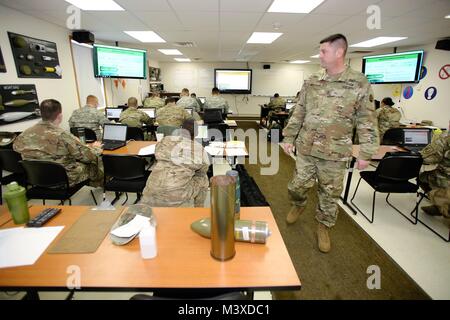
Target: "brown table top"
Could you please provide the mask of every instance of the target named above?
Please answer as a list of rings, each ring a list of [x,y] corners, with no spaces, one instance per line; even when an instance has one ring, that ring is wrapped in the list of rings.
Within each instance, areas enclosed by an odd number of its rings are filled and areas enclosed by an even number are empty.
[[[103,154],[111,154],[134,155],[138,155],[140,149],[147,146],[158,143],[156,142],[158,141],[129,141],[126,145],[126,146],[119,148],[115,150],[103,150]]]
[[[81,273],[81,288],[114,289],[191,288],[248,288],[256,290],[279,289],[299,290],[301,284],[273,216],[269,207],[241,207],[241,219],[267,221],[272,234],[265,245],[240,242],[235,242],[236,254],[234,258],[225,262],[219,262],[210,256],[211,239],[204,238],[192,231],[189,226],[193,221],[210,215],[210,208],[153,208],[157,221],[157,239],[158,255],[153,259],[147,260],[141,259],[139,242],[137,238],[125,246],[114,246],[107,235],[98,250],[91,254],[50,254],[44,253],[34,265],[0,269],[0,288],[65,288],[69,275],[67,271],[70,266],[79,266]],[[85,211],[89,207],[77,206],[63,206],[61,213],[48,222],[46,226],[65,225],[64,229],[55,240],[56,242],[64,233]],[[42,210],[44,206],[33,206],[30,210],[32,217]],[[15,227],[11,221],[1,228]]]
[[[0,227],[8,222],[8,221],[12,220],[12,217],[8,210],[7,206],[5,205],[0,205]]]

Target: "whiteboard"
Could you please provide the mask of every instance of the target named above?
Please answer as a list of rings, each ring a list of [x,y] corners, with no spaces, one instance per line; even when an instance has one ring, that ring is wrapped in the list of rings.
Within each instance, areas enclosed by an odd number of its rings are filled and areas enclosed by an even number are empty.
[[[280,70],[272,69],[253,69],[252,80],[252,95],[273,96],[276,92],[281,96],[295,96],[300,89],[303,83],[304,71],[285,68]]]

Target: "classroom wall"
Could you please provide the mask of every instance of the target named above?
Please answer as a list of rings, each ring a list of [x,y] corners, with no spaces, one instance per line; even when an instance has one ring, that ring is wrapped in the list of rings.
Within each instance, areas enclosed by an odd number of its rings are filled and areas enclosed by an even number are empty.
[[[69,38],[70,31],[55,25],[24,14],[6,7],[0,5],[0,44],[8,73],[0,73],[0,84],[35,84],[39,101],[40,102],[46,99],[52,98],[60,101],[63,107],[63,122],[61,126],[65,129],[68,129],[68,120],[74,109],[79,107],[71,52]],[[59,60],[62,68],[62,79],[18,78],[7,33],[8,31],[44,40],[55,42],[57,46]],[[0,131],[22,131],[38,122],[40,120],[31,120],[0,126]]]
[[[438,127],[450,129],[450,79],[443,80],[439,78],[439,71],[442,66],[450,63],[450,51],[438,50],[435,49],[435,43],[427,44],[428,45],[403,48],[397,52],[416,50],[424,50],[424,57],[423,64],[428,70],[426,77],[421,80],[418,84],[386,84],[382,85],[378,84],[372,85],[376,99],[381,101],[385,97],[392,97],[396,106],[402,113],[402,121],[416,123],[422,120],[432,120],[434,125]],[[436,87],[437,91],[436,97],[432,100],[426,100],[424,96],[426,89],[431,86]],[[361,71],[362,63],[362,59],[351,59],[350,64],[355,70]],[[403,90],[408,86],[412,86],[414,91],[413,96],[409,99],[403,98]],[[371,55],[389,53],[394,51],[382,51],[369,54]]]
[[[253,88],[261,88],[255,92],[268,92],[263,95],[221,94],[228,102],[232,111],[236,114],[241,115],[248,115],[259,116],[260,112],[260,104],[268,103],[269,97],[285,86],[291,88],[288,94],[284,95],[295,96],[300,89],[304,79],[308,77],[313,73],[319,70],[319,65],[309,65],[279,64],[270,64],[271,68],[267,70],[263,70],[262,63],[250,63],[247,67],[247,63],[235,62],[219,62],[197,63],[198,62],[184,63],[158,62],[161,69],[161,78],[166,92],[180,92],[183,87],[187,87],[191,93],[194,92],[199,96],[209,97],[211,94],[211,90],[214,85],[214,68],[249,68],[253,70]],[[295,76],[296,73],[300,80],[298,86],[290,82]],[[270,89],[270,81],[274,81],[273,88],[273,93]],[[265,81],[264,87],[258,82]],[[272,80],[271,75],[275,75]],[[264,74],[268,74],[267,78]]]

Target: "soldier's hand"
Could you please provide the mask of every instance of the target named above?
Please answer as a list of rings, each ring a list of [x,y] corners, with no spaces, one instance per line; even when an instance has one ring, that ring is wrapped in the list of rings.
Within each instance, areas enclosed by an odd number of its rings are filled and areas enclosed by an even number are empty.
[[[94,141],[96,142],[92,143],[92,147],[102,148],[102,143],[99,141]]]
[[[286,154],[289,155],[294,152],[294,145],[289,143],[283,143],[282,146],[283,149]]]
[[[363,170],[368,167],[368,166],[370,163],[369,161],[358,159],[356,163],[356,168],[359,170]]]

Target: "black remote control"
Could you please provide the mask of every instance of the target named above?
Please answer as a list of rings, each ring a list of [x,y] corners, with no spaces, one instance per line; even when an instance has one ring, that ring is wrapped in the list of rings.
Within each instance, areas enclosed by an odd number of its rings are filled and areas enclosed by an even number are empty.
[[[57,208],[46,208],[40,213],[35,217],[30,220],[27,224],[28,227],[40,227],[42,226],[48,221],[61,211],[61,209]]]

